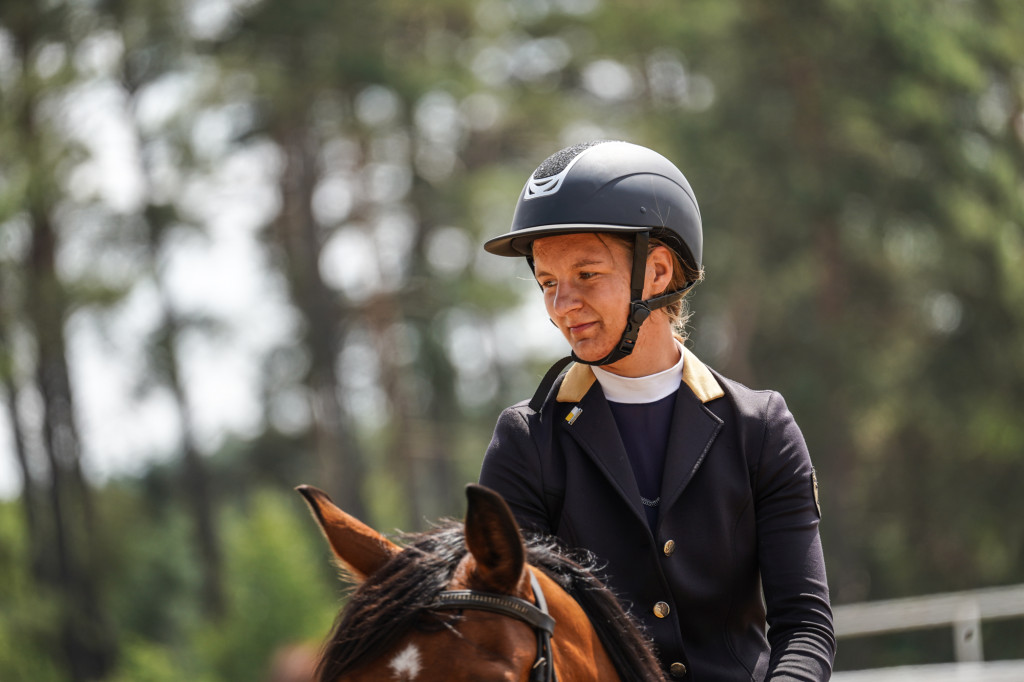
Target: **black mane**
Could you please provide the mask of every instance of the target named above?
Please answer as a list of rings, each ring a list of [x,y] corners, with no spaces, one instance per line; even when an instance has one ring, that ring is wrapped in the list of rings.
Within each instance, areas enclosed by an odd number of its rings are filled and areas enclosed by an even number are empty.
[[[466,553],[462,523],[451,522],[426,533],[410,536],[405,549],[354,591],[340,615],[324,648],[317,672],[319,682],[335,682],[342,675],[356,670],[388,652],[413,628],[432,629],[447,627],[452,614],[430,610],[439,595],[450,583],[454,570]],[[527,538],[527,562],[543,571],[571,595],[583,608],[614,664],[621,679],[628,682],[653,682],[665,679],[651,648],[651,643],[609,590],[595,576],[596,564],[590,555],[568,553],[559,549],[550,538]]]

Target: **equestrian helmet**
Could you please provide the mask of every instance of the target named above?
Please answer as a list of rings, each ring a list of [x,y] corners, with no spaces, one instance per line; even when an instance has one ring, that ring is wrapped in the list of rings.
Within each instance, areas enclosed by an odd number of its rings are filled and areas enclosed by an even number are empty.
[[[702,260],[702,228],[699,208],[693,191],[685,177],[673,163],[660,154],[642,146],[620,141],[599,140],[570,146],[553,154],[540,165],[528,180],[519,197],[509,233],[488,240],[483,247],[489,252],[500,256],[531,257],[533,240],[546,236],[586,232],[649,233],[651,237],[661,239],[686,263],[700,271]]]

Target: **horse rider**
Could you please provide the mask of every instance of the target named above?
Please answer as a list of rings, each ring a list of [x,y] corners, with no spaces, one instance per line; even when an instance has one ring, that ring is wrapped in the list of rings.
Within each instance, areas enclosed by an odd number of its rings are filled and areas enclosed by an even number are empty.
[[[569,547],[589,550],[606,564],[607,580],[652,636],[660,661],[670,678],[697,681],[828,680],[834,658],[835,640],[820,537],[816,479],[804,438],[780,393],[749,389],[705,365],[684,345],[688,290],[703,277],[701,216],[691,185],[672,162],[650,149],[620,141],[598,141],[567,147],[545,160],[528,180],[517,202],[510,232],[487,241],[484,248],[493,255],[526,258],[542,292],[547,314],[569,343],[572,354],[551,368],[532,400],[518,403],[501,412],[482,465],[480,482],[504,496],[522,528],[556,536]]]

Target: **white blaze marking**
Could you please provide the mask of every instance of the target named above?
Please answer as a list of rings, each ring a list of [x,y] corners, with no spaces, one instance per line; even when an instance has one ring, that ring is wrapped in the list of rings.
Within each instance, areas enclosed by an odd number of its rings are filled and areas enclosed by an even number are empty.
[[[421,670],[421,662],[420,653],[414,644],[410,644],[392,659],[389,666],[393,673],[393,679],[409,682],[416,679]]]

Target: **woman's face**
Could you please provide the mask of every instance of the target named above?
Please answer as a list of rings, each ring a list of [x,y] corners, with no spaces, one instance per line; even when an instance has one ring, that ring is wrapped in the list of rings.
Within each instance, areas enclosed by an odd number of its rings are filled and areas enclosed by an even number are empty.
[[[565,337],[578,357],[587,361],[596,361],[611,352],[619,341],[626,324],[630,300],[631,252],[621,241],[599,237],[596,233],[582,233],[541,238],[533,242],[533,255],[536,278],[542,290],[548,315]]]

